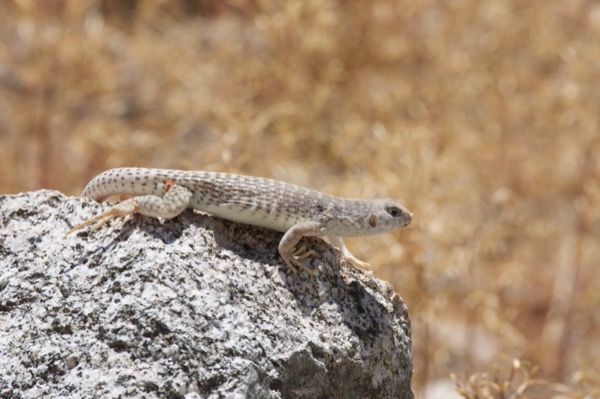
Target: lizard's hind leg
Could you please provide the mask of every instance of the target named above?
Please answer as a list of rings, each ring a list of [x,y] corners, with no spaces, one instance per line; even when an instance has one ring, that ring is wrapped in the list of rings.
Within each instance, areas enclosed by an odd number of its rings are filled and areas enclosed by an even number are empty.
[[[165,192],[164,196],[150,195],[145,195],[131,198],[119,203],[100,215],[84,222],[74,227],[65,234],[68,235],[75,231],[93,224],[92,231],[95,230],[113,218],[124,218],[135,213],[139,213],[148,216],[156,217],[160,220],[173,218],[185,210],[188,206],[193,195],[191,191],[183,186],[175,185],[171,180],[165,181]]]
[[[92,225],[91,231],[94,231],[109,221],[116,218],[118,219],[127,217],[139,211],[139,206],[135,198],[130,198],[114,206],[107,211],[76,226],[69,230],[65,235],[68,235],[87,226]]]

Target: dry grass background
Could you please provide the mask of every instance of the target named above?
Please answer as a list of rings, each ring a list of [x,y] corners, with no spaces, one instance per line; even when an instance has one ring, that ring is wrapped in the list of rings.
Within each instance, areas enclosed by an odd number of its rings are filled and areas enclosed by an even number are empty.
[[[348,242],[354,253],[375,265],[375,274],[392,282],[409,306],[412,315],[415,371],[413,382],[418,396],[424,396],[430,383],[454,375],[464,397],[567,397],[600,397],[600,113],[600,5],[593,1],[368,0],[353,2],[331,0],[277,1],[273,0],[149,1],[90,0],[54,1],[0,1],[0,194],[51,187],[75,196],[93,175],[113,166],[143,166],[227,171],[278,178],[338,195],[362,197],[391,196],[405,203],[415,214],[414,223],[405,231]]]

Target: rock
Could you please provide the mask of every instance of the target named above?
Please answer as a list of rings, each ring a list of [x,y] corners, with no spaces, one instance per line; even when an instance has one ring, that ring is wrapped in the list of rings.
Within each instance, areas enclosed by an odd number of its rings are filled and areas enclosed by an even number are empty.
[[[291,273],[276,251],[280,233],[226,221],[190,211],[162,224],[158,220],[137,215],[123,225],[114,222],[93,232],[86,230],[64,237],[70,227],[99,213],[107,207],[86,199],[67,197],[56,191],[44,190],[0,197],[0,397],[7,398],[130,398],[413,398],[410,382],[412,372],[410,324],[406,306],[386,283],[339,260],[338,252],[318,238],[304,239],[317,253],[304,262],[315,271],[313,276]]]

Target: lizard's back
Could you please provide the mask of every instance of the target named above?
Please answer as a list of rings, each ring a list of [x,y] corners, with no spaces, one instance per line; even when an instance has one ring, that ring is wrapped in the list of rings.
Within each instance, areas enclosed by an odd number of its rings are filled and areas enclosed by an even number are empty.
[[[297,223],[312,220],[315,216],[323,214],[336,198],[319,192],[277,180],[250,176],[215,172],[171,170],[139,168],[120,168],[106,171],[95,177],[85,188],[82,195],[99,201],[113,195],[152,195],[163,196],[165,192],[165,181],[171,181],[175,184],[188,188],[192,193],[190,207],[233,221],[261,226],[284,232]]]

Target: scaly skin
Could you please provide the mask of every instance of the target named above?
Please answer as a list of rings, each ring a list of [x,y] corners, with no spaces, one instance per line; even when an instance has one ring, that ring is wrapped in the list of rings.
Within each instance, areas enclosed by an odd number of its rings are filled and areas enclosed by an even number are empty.
[[[114,206],[106,212],[71,229],[67,234],[89,225],[96,223],[95,228],[115,217],[123,217],[136,213],[167,219],[173,218],[189,207],[232,221],[264,227],[285,233],[279,244],[279,252],[292,271],[297,272],[294,265],[312,273],[300,260],[312,254],[312,250],[294,250],[300,239],[305,236],[323,236],[340,248],[345,258],[355,264],[363,267],[369,265],[353,257],[341,241],[341,236],[362,236],[382,233],[407,226],[412,221],[412,213],[402,205],[389,199],[350,199],[332,196],[285,182],[270,179],[225,173],[141,168],[119,168],[106,171],[96,176],[84,189],[82,196],[101,201],[113,195],[135,196]]]

